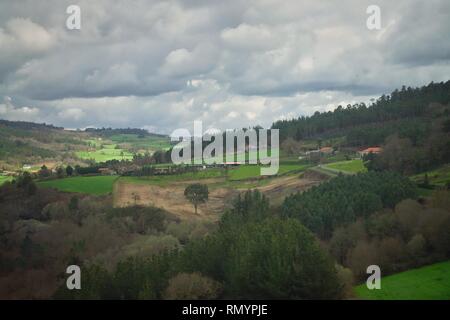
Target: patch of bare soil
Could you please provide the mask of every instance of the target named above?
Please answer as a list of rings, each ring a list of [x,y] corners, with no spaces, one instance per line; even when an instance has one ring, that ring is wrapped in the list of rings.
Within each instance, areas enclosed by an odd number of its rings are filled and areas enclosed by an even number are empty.
[[[273,179],[269,184],[256,188],[269,198],[271,205],[279,205],[283,202],[284,198],[290,195],[298,192],[302,192],[312,187],[320,184],[324,179],[321,177],[306,177],[303,175],[292,175]]]
[[[54,161],[44,161],[46,162],[41,162],[32,164],[33,167],[38,167],[40,168],[45,165],[48,169],[52,170],[53,169],[57,166],[58,163]]]
[[[184,219],[195,219],[199,218],[213,221],[217,220],[227,207],[231,207],[232,199],[239,193],[248,189],[234,189],[227,187],[210,188],[209,199],[205,204],[199,205],[197,216],[195,213],[193,205],[184,197],[184,191],[187,185],[199,181],[182,181],[165,186],[138,184],[119,180],[115,183],[114,190],[114,206],[121,207],[136,205],[153,206],[162,208]],[[295,193],[304,191],[324,181],[325,177],[317,175],[299,175],[295,175],[272,178],[268,184],[256,188],[269,198],[271,205],[280,205],[286,196]],[[223,178],[213,178],[211,179],[202,179],[201,182],[210,185],[219,184],[224,181]]]
[[[136,184],[124,182],[119,180],[114,187],[114,206],[121,207],[136,205],[150,205],[162,208],[182,218],[199,218],[211,220],[217,220],[220,215],[229,204],[230,201],[237,192],[230,189],[221,188],[210,190],[209,199],[206,203],[198,206],[198,212],[196,216],[193,205],[185,198],[184,193],[188,181],[183,181],[183,183],[172,184],[164,187],[153,185]]]

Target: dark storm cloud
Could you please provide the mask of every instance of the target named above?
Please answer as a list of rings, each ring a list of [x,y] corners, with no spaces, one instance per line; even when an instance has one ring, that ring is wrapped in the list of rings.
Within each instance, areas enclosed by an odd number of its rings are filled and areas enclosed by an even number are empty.
[[[11,119],[33,119],[71,127],[100,126],[137,126],[165,132],[180,126],[188,126],[196,119],[204,120],[210,126],[225,128],[257,124],[269,125],[273,120],[332,109],[338,105],[368,100],[402,85],[419,85],[450,79],[450,3],[444,0],[420,1],[341,1],[300,1],[296,0],[212,1],[191,0],[185,1],[86,1],[78,1],[82,11],[82,30],[70,31],[65,28],[66,8],[72,1],[49,0],[44,2],[0,0],[0,96],[7,96],[0,104],[0,117]],[[366,9],[372,3],[381,7],[382,30],[371,31],[366,28]]]

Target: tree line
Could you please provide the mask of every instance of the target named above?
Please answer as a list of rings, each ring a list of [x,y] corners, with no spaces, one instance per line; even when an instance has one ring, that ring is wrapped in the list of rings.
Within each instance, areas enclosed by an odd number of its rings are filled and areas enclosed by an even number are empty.
[[[369,106],[363,103],[351,105],[347,105],[347,107],[339,106],[333,111],[323,112],[317,112],[309,117],[302,116],[295,119],[287,120],[279,120],[272,125],[273,128],[280,129],[280,139],[284,140],[289,137],[298,140],[312,138],[331,132],[335,133],[346,129],[355,127],[366,124],[391,121],[408,118],[426,117],[430,112],[430,104],[435,103],[445,105],[450,102],[450,80],[446,82],[433,83],[417,88],[405,87],[404,85],[400,90],[396,89],[389,95],[383,95]]]
[[[365,217],[385,207],[393,207],[403,199],[416,197],[416,188],[410,180],[396,173],[390,172],[371,172],[346,176],[342,175],[318,186],[312,188],[302,193],[297,193],[286,198],[281,209],[282,216],[296,218],[308,228],[323,238],[329,238],[336,227],[354,221],[360,217]]]

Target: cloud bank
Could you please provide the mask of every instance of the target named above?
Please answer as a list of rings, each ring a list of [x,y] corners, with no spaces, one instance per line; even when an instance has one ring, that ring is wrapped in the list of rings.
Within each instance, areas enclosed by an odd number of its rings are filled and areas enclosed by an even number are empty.
[[[366,26],[366,9],[372,1],[301,1],[297,0],[211,1],[202,0],[176,1],[94,1],[80,0],[82,24],[81,30],[69,30],[65,28],[66,8],[73,2],[57,0],[41,2],[26,0],[20,2],[0,0],[0,96],[7,97],[0,104],[0,118],[44,122],[72,128],[89,126],[140,127],[163,133],[182,127],[190,128],[194,120],[202,120],[205,126],[223,129],[256,125],[268,126],[277,119],[309,115],[317,111],[331,110],[341,104],[364,102],[403,85],[412,86],[422,85],[432,81],[444,81],[450,79],[450,4],[447,0],[417,1],[380,1],[382,30],[368,30]]]

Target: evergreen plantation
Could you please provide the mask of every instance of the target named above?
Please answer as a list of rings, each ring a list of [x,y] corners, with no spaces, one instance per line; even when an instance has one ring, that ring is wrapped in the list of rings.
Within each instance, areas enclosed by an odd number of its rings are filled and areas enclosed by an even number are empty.
[[[321,113],[317,112],[310,117],[303,116],[296,119],[288,120],[281,120],[276,122],[271,126],[280,130],[280,139],[283,140],[289,137],[295,138],[296,140],[305,139],[329,135],[338,135],[341,133],[348,132],[357,126],[379,123],[387,123],[407,119],[415,119],[419,118],[422,120],[429,118],[437,113],[440,117],[440,109],[436,110],[432,103],[447,105],[450,101],[450,81],[438,83],[431,83],[420,88],[402,87],[401,90],[396,89],[389,95],[383,95],[371,105],[367,106],[363,103],[353,105],[349,105],[345,107],[339,106],[333,111],[325,112]],[[447,108],[444,112],[449,116],[449,112]]]

